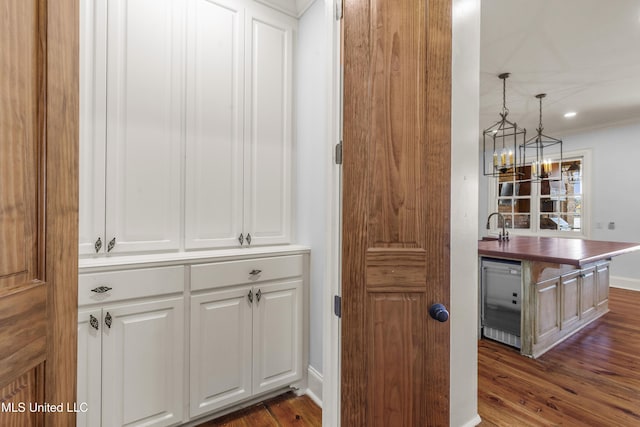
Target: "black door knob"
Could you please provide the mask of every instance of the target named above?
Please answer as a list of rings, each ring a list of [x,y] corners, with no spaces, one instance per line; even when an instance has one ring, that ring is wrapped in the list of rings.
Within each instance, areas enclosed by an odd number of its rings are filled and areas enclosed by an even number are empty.
[[[441,303],[436,303],[431,306],[429,310],[429,313],[432,318],[439,321],[440,322],[445,322],[447,321],[449,317],[449,313],[444,305],[440,304]]]

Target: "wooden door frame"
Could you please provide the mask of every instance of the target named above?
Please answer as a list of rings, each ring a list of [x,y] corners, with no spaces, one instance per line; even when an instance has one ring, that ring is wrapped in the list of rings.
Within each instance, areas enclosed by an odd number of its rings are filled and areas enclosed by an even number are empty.
[[[77,290],[78,268],[78,196],[79,70],[78,36],[79,28],[79,0],[41,0],[41,19],[46,28],[46,38],[43,42],[46,50],[46,64],[43,71],[46,75],[44,132],[45,140],[41,170],[44,174],[44,216],[45,256],[44,275],[48,288],[48,308],[49,330],[45,380],[45,402],[53,404],[73,405],[76,398],[77,352]],[[64,427],[75,424],[75,414],[71,412],[53,413],[48,411],[45,415],[45,425]]]

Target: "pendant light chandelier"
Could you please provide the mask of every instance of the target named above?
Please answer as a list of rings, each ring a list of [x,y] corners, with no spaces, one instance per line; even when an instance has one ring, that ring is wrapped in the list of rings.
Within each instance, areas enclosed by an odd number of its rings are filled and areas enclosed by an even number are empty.
[[[495,177],[516,175],[520,172],[517,167],[518,163],[517,152],[518,147],[524,147],[526,138],[526,130],[518,127],[516,123],[511,122],[507,119],[509,111],[506,106],[506,80],[510,75],[510,73],[503,73],[498,76],[503,81],[503,103],[502,110],[499,114],[500,120],[488,128],[483,131],[483,171],[485,176],[491,176]]]
[[[539,123],[536,136],[525,142],[521,149],[521,160],[523,166],[530,165],[531,181],[553,180],[557,180],[561,179],[563,156],[563,145],[562,140],[548,136],[543,134],[542,113],[542,101],[547,95],[543,93],[535,96],[539,101]],[[555,155],[559,155],[559,168],[554,172],[553,163],[548,155],[551,151]],[[547,155],[545,157],[545,149]]]

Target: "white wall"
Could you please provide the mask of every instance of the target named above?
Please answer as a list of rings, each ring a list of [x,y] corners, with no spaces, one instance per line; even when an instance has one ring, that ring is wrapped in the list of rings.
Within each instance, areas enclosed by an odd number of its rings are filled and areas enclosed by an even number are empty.
[[[636,183],[640,181],[637,175],[638,167],[636,160],[640,158],[640,124],[607,128],[564,136],[554,135],[563,139],[563,152],[590,150],[592,160],[590,201],[591,219],[590,238],[596,240],[630,242],[640,242],[640,200]],[[640,290],[640,252],[614,257],[611,264],[612,285]],[[479,221],[480,233],[484,232],[488,202],[487,188],[490,178],[481,177],[480,182]],[[615,222],[615,230],[608,230],[609,222]]]
[[[640,156],[640,124],[610,128],[579,134],[563,136],[563,151],[591,149],[592,154],[591,205],[591,238],[597,240],[631,242],[640,242],[640,194],[638,190],[639,173],[638,160]],[[634,286],[640,291],[640,252],[614,257],[611,265],[612,285]],[[608,230],[609,221],[615,223],[615,230]]]
[[[479,131],[479,73],[480,29],[480,0],[453,0],[452,113],[451,224],[451,326],[450,425],[455,427],[476,425],[480,420],[477,414],[477,362],[478,274],[477,264],[478,206],[478,183],[479,169],[477,144]]]
[[[310,366],[322,374],[322,309],[326,248],[326,186],[329,179],[327,172],[327,135],[328,129],[327,95],[329,88],[327,80],[327,48],[324,1],[315,1],[300,19],[299,24],[298,42],[294,56],[295,60],[295,97],[296,153],[296,193],[297,243],[311,246],[310,285]]]

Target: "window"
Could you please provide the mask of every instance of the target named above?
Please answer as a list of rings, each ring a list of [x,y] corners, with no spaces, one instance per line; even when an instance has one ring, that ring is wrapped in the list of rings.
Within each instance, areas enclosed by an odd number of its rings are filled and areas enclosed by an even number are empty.
[[[506,227],[514,234],[559,235],[581,237],[587,234],[585,228],[584,189],[586,158],[587,152],[579,155],[564,156],[562,164],[557,160],[553,160],[544,166],[543,177],[540,181],[531,181],[531,166],[518,168],[517,175],[501,177],[490,183],[495,193],[489,195],[493,209],[503,215]],[[497,222],[492,221],[492,227],[502,227],[502,219],[498,218]]]

